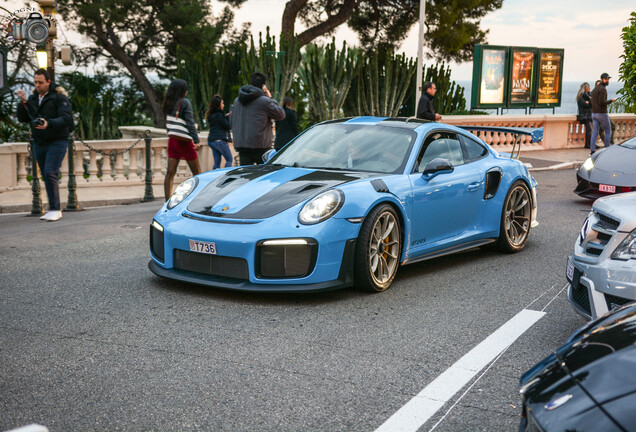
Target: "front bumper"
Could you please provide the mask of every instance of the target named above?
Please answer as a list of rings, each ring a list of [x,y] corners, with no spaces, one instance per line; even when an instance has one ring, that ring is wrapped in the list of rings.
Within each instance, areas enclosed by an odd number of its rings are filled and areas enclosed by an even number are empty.
[[[150,235],[151,259],[149,269],[158,276],[196,284],[243,291],[280,292],[323,291],[353,286],[353,259],[355,252],[355,243],[361,224],[334,218],[319,224],[306,226],[299,224],[295,217],[282,214],[277,217],[246,223],[226,223],[204,218],[194,218],[184,213],[160,212],[155,216]],[[284,264],[270,253],[265,253],[263,243],[289,239],[306,239],[313,249],[311,255],[304,259],[295,251],[289,250]],[[192,252],[191,241],[197,242],[214,243],[216,250],[211,254]],[[297,269],[291,275],[277,276],[276,271],[288,265]],[[297,270],[302,263],[308,271]],[[161,228],[161,236],[157,232],[156,227]]]
[[[576,312],[588,320],[595,319],[614,309],[632,301],[636,301],[636,264],[632,261],[621,261],[609,259],[603,260],[597,263],[585,263],[571,256],[567,259],[574,267],[572,277],[568,277],[569,286],[567,292],[568,300]]]
[[[593,200],[604,197],[614,195],[618,193],[625,193],[633,191],[636,191],[636,187],[628,186],[613,185],[608,184],[615,187],[615,192],[603,192],[599,190],[600,184],[591,181],[582,177],[577,172],[577,185],[573,192],[582,197]]]

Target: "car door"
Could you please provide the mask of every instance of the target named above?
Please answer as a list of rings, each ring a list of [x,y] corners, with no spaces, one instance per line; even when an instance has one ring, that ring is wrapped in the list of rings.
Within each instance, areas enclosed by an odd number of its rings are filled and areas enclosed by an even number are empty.
[[[466,164],[464,150],[457,134],[439,131],[435,131],[427,136],[410,178],[413,192],[412,221],[410,247],[414,249],[422,249],[422,253],[429,252],[429,248],[438,249],[457,239],[480,220],[482,209],[484,184],[483,177],[474,164]],[[455,169],[449,173],[441,173],[429,180],[421,176],[427,163],[436,158],[441,158],[449,160]]]

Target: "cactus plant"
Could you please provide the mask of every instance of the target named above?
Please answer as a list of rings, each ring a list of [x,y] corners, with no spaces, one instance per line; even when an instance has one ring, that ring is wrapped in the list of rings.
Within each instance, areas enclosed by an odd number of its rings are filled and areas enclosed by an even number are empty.
[[[323,47],[313,44],[308,44],[305,48],[300,65],[298,69],[298,74],[308,94],[310,112],[315,122],[342,117],[344,114],[342,109],[353,79],[358,72],[358,66],[360,54],[359,49],[349,49],[344,41],[342,50],[337,50],[334,38],[331,43]]]
[[[346,115],[370,115],[396,117],[403,103],[416,70],[415,62],[411,59],[407,59],[405,54],[399,55],[392,53],[381,55],[376,52],[365,57],[360,66],[359,72],[353,80],[352,87],[346,102],[345,109]]]
[[[293,38],[283,38],[280,44],[280,51],[277,50],[275,37],[270,36],[268,27],[263,41],[263,35],[259,33],[259,43],[258,47],[255,46],[253,38],[251,36],[249,48],[245,44],[242,46],[241,59],[241,73],[244,83],[249,83],[250,77],[254,72],[261,72],[268,76],[268,81],[267,85],[272,95],[280,102],[286,96],[293,84],[293,81],[301,58],[300,53],[300,48],[297,39]],[[280,82],[277,80],[280,72]]]

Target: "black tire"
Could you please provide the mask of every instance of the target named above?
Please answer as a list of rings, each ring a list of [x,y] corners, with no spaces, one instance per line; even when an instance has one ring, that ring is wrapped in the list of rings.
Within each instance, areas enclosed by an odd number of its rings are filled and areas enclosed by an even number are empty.
[[[498,250],[508,253],[513,253],[521,251],[525,246],[528,239],[531,226],[532,204],[530,192],[525,182],[518,180],[512,184],[508,191],[503,204],[500,227],[500,235],[495,245]]]
[[[372,210],[363,222],[356,245],[355,258],[355,285],[357,289],[373,292],[382,292],[389,288],[394,278],[400,263],[402,239],[401,227],[398,216],[394,208],[387,204],[382,204]]]

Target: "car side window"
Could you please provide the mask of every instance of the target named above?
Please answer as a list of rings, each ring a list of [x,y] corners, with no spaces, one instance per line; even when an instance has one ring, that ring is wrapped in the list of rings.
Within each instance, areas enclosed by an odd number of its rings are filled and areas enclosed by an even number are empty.
[[[435,158],[441,158],[449,160],[454,166],[458,166],[464,164],[464,159],[460,142],[456,134],[441,132],[434,132],[426,138],[423,148],[423,151],[420,155],[416,170],[418,172],[423,172],[427,164]]]
[[[482,158],[486,156],[488,153],[487,149],[481,144],[475,140],[464,135],[460,135],[462,141],[464,145],[465,155],[465,162],[468,163],[473,162]]]

